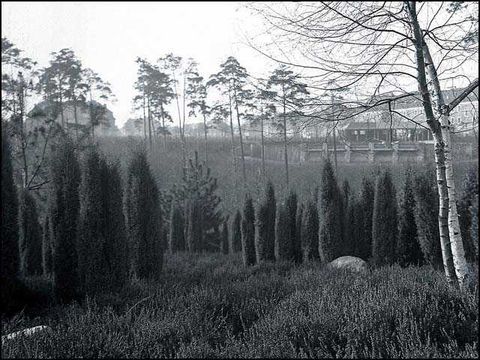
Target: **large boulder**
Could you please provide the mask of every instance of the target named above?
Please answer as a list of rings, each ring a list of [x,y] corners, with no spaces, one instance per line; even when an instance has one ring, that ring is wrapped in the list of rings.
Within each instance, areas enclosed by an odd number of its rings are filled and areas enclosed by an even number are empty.
[[[360,258],[351,256],[343,256],[334,260],[327,264],[327,268],[334,269],[344,269],[356,272],[364,272],[368,270],[368,266],[366,262]]]

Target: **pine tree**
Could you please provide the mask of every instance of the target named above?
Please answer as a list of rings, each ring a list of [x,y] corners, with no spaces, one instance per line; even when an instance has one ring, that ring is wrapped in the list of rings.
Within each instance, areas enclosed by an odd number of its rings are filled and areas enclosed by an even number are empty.
[[[257,222],[256,246],[257,260],[258,262],[265,261],[275,261],[275,227],[276,203],[273,184],[270,181],[267,185],[265,199],[258,209]]]
[[[241,229],[242,217],[240,211],[237,210],[237,211],[232,224],[232,232],[231,243],[230,247],[233,251],[234,253],[242,251],[242,244]]]
[[[342,248],[343,242],[342,198],[337,182],[331,162],[328,158],[323,166],[322,179],[320,191],[320,231],[319,252],[323,262],[329,262],[340,256]]]
[[[438,194],[433,174],[426,172],[415,177],[414,191],[415,203],[415,220],[417,228],[418,239],[423,256],[425,262],[435,267],[440,267],[442,263],[441,245],[438,239],[440,238],[438,224]]]
[[[243,218],[241,231],[242,235],[242,247],[243,261],[245,266],[253,265],[256,263],[255,244],[255,217],[253,203],[251,196],[247,196],[245,202]]]
[[[53,250],[54,258],[53,265],[55,294],[60,301],[65,302],[69,302],[79,295],[81,290],[78,274],[77,233],[80,204],[79,199],[80,171],[79,165],[73,144],[68,138],[64,138],[57,146],[52,155],[51,170],[52,188],[50,213],[49,215],[52,226],[54,243]]]
[[[203,214],[201,210],[201,205],[199,199],[194,199],[189,202],[187,207],[188,211],[186,233],[186,238],[187,248],[189,252],[200,252],[206,249],[204,238],[203,221]]]
[[[302,233],[303,237],[302,241],[303,240],[306,245],[306,255],[309,260],[320,260],[319,249],[319,221],[318,212],[315,200],[311,200],[307,202],[304,230]]]
[[[223,254],[228,254],[229,252],[229,242],[228,223],[228,217],[226,217],[224,221],[223,220],[221,235],[221,249]]]
[[[463,187],[463,193],[460,199],[458,206],[459,219],[460,223],[460,228],[462,236],[466,260],[469,262],[474,262],[476,257],[475,254],[475,246],[472,237],[472,218],[470,208],[476,194],[478,194],[478,185],[477,172],[474,168],[470,168],[465,177]]]
[[[185,236],[184,238],[185,230],[185,223],[183,214],[181,208],[176,204],[172,204],[171,208],[170,217],[169,247],[172,254],[178,251],[185,251]]]
[[[2,147],[1,158],[2,168],[1,199],[2,203],[1,214],[1,260],[0,264],[1,272],[0,276],[1,294],[1,305],[2,313],[11,308],[15,301],[14,296],[16,286],[19,282],[18,279],[20,260],[19,252],[18,205],[18,200],[13,175],[11,151],[7,135],[4,129],[2,129]]]
[[[51,275],[53,270],[53,242],[52,227],[50,221],[50,217],[47,215],[45,219],[43,230],[42,253],[42,258],[43,274],[47,276]]]
[[[298,235],[297,226],[297,222],[298,202],[296,193],[293,191],[291,191],[287,199],[286,204],[288,220],[288,229],[290,244],[290,259],[298,263],[302,263],[302,248],[301,239]]]
[[[398,224],[397,213],[397,207],[396,192],[389,171],[386,171],[377,178],[375,189],[375,195],[372,226],[372,253],[374,263],[378,266],[393,264],[395,260],[395,252],[397,241]]]
[[[188,168],[184,169],[184,172],[181,186],[172,190],[174,196],[177,201],[186,203],[185,213],[186,219],[186,240],[187,244],[194,245],[195,250],[188,251],[218,251],[220,247],[220,236],[219,232],[222,222],[222,217],[219,208],[221,199],[216,192],[218,187],[217,180],[211,174],[211,169],[205,166],[205,162],[200,162],[198,158],[198,152],[195,151],[194,159],[190,159],[188,163]]]
[[[125,199],[125,209],[128,239],[128,252],[131,258],[130,267],[133,275],[141,279],[149,278],[158,279],[161,273],[163,263],[162,216],[160,208],[159,192],[149,166],[145,149],[139,149],[133,156],[128,167],[128,176]]]
[[[419,265],[423,262],[423,257],[418,239],[414,211],[415,213],[415,202],[413,188],[412,172],[409,168],[406,173],[402,202],[400,207],[399,230],[399,234],[396,252],[397,262],[402,266]]]
[[[31,193],[27,190],[23,190],[20,197],[19,220],[19,227],[20,231],[19,235],[20,257],[20,267],[22,276],[41,275],[43,271],[42,266],[42,230],[38,219],[36,203]]]
[[[358,244],[358,256],[367,262],[372,256],[372,228],[373,220],[374,198],[374,186],[371,180],[363,177],[362,182],[362,189],[355,217],[358,222],[356,227],[359,233],[356,241]]]

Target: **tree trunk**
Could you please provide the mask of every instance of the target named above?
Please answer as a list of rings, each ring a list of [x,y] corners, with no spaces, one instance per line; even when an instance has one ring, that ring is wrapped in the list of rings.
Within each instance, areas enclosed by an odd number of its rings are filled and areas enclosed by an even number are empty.
[[[93,116],[93,107],[92,96],[91,87],[89,90],[90,101],[89,105],[90,121],[92,129],[92,139],[96,138],[95,137],[95,133],[94,132],[95,126]]]
[[[163,135],[164,151],[166,152],[167,145],[166,144],[166,136],[165,119],[163,107],[163,103],[161,106],[162,128],[163,128]]]
[[[151,99],[147,98],[147,114],[148,126],[148,130],[149,140],[150,150],[152,150],[152,128],[151,117],[150,100]]]
[[[231,140],[232,159],[234,170],[235,185],[236,183],[237,185],[237,165],[235,153],[235,152],[234,129],[233,124],[232,105],[231,104],[232,102],[230,90],[229,91],[229,116],[230,120]]]
[[[244,152],[243,139],[239,113],[237,96],[235,86],[234,84],[234,95],[235,107],[239,132],[240,144],[241,151],[242,165],[242,172],[244,183],[245,186],[246,184],[246,176],[245,163]]]
[[[205,149],[205,164],[207,165],[208,152],[207,151],[207,127],[206,116],[204,112],[202,111],[203,118],[204,124],[204,133],[205,145],[204,143]]]
[[[333,143],[334,161],[335,171],[337,174],[337,159],[336,140],[336,123],[334,123],[333,132]],[[334,97],[332,93],[331,97],[332,113],[332,120],[333,122],[335,117],[334,114]]]
[[[144,140],[148,139],[147,138],[147,124],[146,113],[146,109],[145,92],[143,95],[143,119],[144,129],[143,127],[144,133]]]
[[[184,127],[182,130],[182,120],[181,116],[180,105],[178,97],[178,93],[176,83],[175,73],[172,71],[173,82],[174,86],[175,97],[177,106],[178,116],[179,130],[180,138],[182,149],[182,156],[183,166],[186,170],[187,165],[186,152]]]
[[[261,130],[261,149],[262,167],[262,175],[265,182],[266,177],[265,160],[265,154],[264,135],[264,128],[263,117],[262,115],[260,120]]]
[[[73,101],[74,113],[75,129],[75,133],[76,139],[78,142],[78,124],[77,107],[76,100],[74,97]]]
[[[433,86],[437,102],[437,111],[441,114],[440,121],[444,147],[443,146],[445,161],[445,174],[449,208],[448,215],[448,227],[450,240],[451,250],[453,257],[453,262],[458,281],[461,288],[466,288],[470,280],[465,255],[458,217],[456,201],[456,188],[454,178],[450,123],[448,114],[444,113],[445,103],[438,78],[435,66],[426,43],[424,41],[423,46],[423,52],[425,60],[427,64],[427,71]]]
[[[439,122],[435,118],[431,101],[430,94],[428,90],[425,69],[426,68],[423,47],[423,39],[420,27],[417,19],[415,2],[408,2],[408,6],[415,39],[417,70],[417,79],[420,93],[422,97],[427,123],[431,129],[435,144],[435,154],[437,178],[437,183],[439,195],[439,203],[440,207],[439,212],[439,224],[443,263],[446,276],[449,283],[455,283],[455,273],[458,275],[457,267],[451,245],[449,238],[445,233],[445,229],[449,228],[449,235],[453,233],[450,228],[450,223],[445,224],[445,220],[446,204],[450,204],[449,193],[446,175],[446,162],[444,142],[442,138],[442,133]],[[460,285],[463,286],[463,281],[466,268],[460,269],[463,266],[459,267],[460,275],[458,280]],[[451,216],[449,208],[448,213],[448,219]]]
[[[284,130],[283,128],[284,142],[284,158],[285,162],[286,182],[286,187],[288,190],[289,182],[289,175],[288,162],[287,133],[286,109],[286,99],[284,91],[283,94],[283,124]]]

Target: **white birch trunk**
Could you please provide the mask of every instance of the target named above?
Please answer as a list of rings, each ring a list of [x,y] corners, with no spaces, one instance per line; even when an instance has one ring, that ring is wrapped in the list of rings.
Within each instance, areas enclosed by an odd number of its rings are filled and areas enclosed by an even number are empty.
[[[449,116],[444,113],[445,104],[435,66],[426,43],[423,43],[423,50],[427,71],[434,89],[437,105],[437,111],[441,114],[440,119],[441,130],[443,142],[443,149],[445,160],[445,177],[448,195],[448,226],[451,251],[453,259],[453,264],[458,281],[461,289],[465,289],[469,283],[469,274],[460,229],[456,201],[456,190],[454,177],[452,153],[451,134]]]

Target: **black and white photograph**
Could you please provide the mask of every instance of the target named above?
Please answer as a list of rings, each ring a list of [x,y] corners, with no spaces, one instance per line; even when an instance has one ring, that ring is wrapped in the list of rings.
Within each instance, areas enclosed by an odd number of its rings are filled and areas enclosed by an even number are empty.
[[[479,125],[479,1],[471,1],[45,1],[1,1],[1,170],[1,258],[0,267],[1,357],[5,359],[163,358],[475,359],[479,357],[478,195]]]

